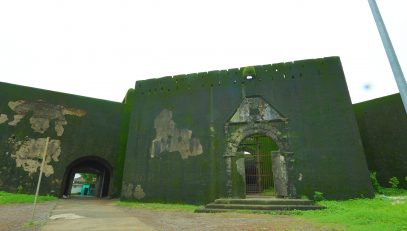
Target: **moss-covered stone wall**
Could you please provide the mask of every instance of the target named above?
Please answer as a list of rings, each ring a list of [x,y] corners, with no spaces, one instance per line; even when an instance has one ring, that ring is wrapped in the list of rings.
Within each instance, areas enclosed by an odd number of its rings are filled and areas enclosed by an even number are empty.
[[[136,84],[128,137],[123,179],[122,197],[128,199],[137,199],[149,201],[161,201],[198,203],[205,203],[227,195],[228,178],[226,168],[225,154],[227,147],[225,126],[241,103],[243,98],[260,96],[287,119],[283,138],[288,140],[290,150],[293,154],[291,176],[296,194],[312,196],[315,191],[323,192],[327,198],[342,199],[363,196],[372,196],[372,190],[359,133],[339,57],[300,61],[220,71],[216,71],[139,81]]]
[[[388,96],[360,103],[353,106],[359,127],[368,165],[370,171],[376,171],[378,181],[383,186],[389,187],[389,179],[396,176],[400,182],[400,186],[407,188],[407,183],[405,177],[407,177],[407,117],[399,94],[394,94]]]
[[[120,195],[121,175],[124,156],[124,148],[120,149],[120,145],[125,145],[126,136],[120,137],[121,129],[127,126],[123,114],[126,110],[124,104],[67,94],[4,83],[0,83],[0,190],[15,192],[17,190],[28,193],[34,193],[38,177],[43,151],[45,147],[45,138],[50,137],[48,148],[48,155],[45,164],[40,193],[57,195],[61,194],[63,178],[68,165],[79,158],[93,156],[99,157],[107,161],[113,169],[109,195]]]

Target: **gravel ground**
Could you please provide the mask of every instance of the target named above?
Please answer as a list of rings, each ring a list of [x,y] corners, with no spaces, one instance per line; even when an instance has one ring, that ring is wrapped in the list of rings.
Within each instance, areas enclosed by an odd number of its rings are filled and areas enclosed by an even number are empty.
[[[335,230],[314,224],[301,218],[281,215],[261,214],[229,213],[195,213],[182,211],[166,210],[146,209],[130,208],[119,206],[115,206],[130,216],[135,218],[157,230],[192,230],[196,231],[223,230],[253,230],[272,231],[287,230],[312,231]],[[27,227],[25,225],[31,218],[32,204],[16,204],[0,205],[0,230],[15,231],[40,230],[42,224],[47,220],[58,201],[40,203],[37,206],[35,218],[36,222],[35,226]]]
[[[275,231],[284,230],[311,231],[336,230],[319,226],[300,218],[289,216],[265,214],[226,213],[198,213],[175,211],[171,211],[144,209],[121,207],[125,210],[141,221],[151,226],[157,230],[192,230],[196,231],[219,230],[254,230]]]
[[[36,230],[40,230],[41,225],[47,220],[52,210],[56,204],[56,200],[51,202],[46,202],[38,203],[36,207],[35,218],[34,216],[35,223],[30,227],[26,227],[31,218],[33,205],[30,203],[16,203],[10,204],[0,205],[0,231],[21,231]]]

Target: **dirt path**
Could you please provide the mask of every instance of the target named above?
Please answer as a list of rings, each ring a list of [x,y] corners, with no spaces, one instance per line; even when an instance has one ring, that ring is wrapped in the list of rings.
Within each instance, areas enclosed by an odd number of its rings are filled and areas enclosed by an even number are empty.
[[[145,209],[123,208],[143,222],[148,224],[157,230],[192,230],[196,231],[219,230],[249,230],[276,231],[284,230],[311,231],[334,230],[323,228],[311,223],[300,218],[289,216],[262,214],[227,213],[218,213],[214,214],[202,213],[192,213],[176,211],[164,211]]]
[[[152,227],[142,222],[136,217],[114,205],[116,201],[109,200],[89,199],[70,199],[68,200],[59,200],[48,222],[43,226],[41,230],[46,231],[60,231],[85,230],[89,231],[96,230],[100,231],[104,230],[108,231],[117,230],[123,231],[132,230],[132,231],[139,230],[145,231],[154,230]]]
[[[55,207],[56,203],[55,201],[51,202],[45,202],[37,204],[35,216],[35,225],[28,227],[25,225],[30,221],[32,214],[32,203],[16,203],[12,204],[0,205],[0,231],[19,231],[40,230],[41,224],[45,222],[48,218],[53,208]]]
[[[316,225],[297,217],[287,216],[281,216],[266,214],[221,213],[213,214],[195,213],[182,211],[147,209],[138,209],[116,206],[116,200],[91,200],[72,199],[68,200],[59,200],[49,220],[41,230],[45,231],[74,230],[91,230],[147,230],[194,230],[198,231],[209,230],[295,230],[313,231],[330,230]]]

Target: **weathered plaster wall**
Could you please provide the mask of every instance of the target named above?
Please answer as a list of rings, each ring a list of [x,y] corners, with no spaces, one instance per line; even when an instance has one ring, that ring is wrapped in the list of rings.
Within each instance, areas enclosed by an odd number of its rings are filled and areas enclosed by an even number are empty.
[[[224,156],[226,148],[225,125],[242,101],[243,96],[261,96],[280,113],[288,118],[287,129],[290,148],[293,154],[295,173],[295,187],[298,195],[312,196],[316,190],[322,192],[328,198],[347,198],[373,195],[357,126],[340,61],[337,56],[323,59],[307,60],[246,68],[207,72],[141,81],[136,82],[133,108],[130,122],[123,182],[123,187],[129,190],[122,194],[123,198],[138,198],[134,195],[136,187],[143,200],[200,203],[204,203],[226,195],[226,165]],[[165,132],[156,129],[157,121],[163,117],[163,112],[167,116]],[[249,79],[244,78],[249,74],[255,78]]]
[[[0,183],[0,190],[11,191],[16,191],[17,187],[21,186],[24,192],[34,193],[37,181],[46,137],[50,138],[40,193],[45,194],[52,193],[57,195],[60,193],[62,180],[67,166],[76,159],[86,156],[98,156],[108,161],[113,167],[113,178],[111,193],[118,195],[120,188],[114,181],[121,182],[120,175],[114,173],[118,165],[119,148],[120,124],[122,120],[123,104],[84,97],[37,89],[4,83],[0,83]]]
[[[404,178],[407,177],[407,117],[399,94],[394,94],[388,96],[360,103],[353,106],[359,127],[362,140],[368,165],[370,171],[376,171],[378,180],[381,185],[388,187],[390,186],[388,182],[391,177],[398,177],[401,186],[407,189],[407,183]]]

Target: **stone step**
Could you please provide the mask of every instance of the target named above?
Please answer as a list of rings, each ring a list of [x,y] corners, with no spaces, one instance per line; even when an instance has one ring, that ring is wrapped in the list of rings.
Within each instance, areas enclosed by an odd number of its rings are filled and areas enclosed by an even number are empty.
[[[212,203],[217,204],[240,204],[261,205],[313,205],[314,203],[313,201],[306,199],[290,199],[270,198],[248,198],[244,199],[226,198],[219,198],[221,199],[217,199]]]
[[[309,210],[324,209],[324,206],[316,205],[313,201],[305,199],[290,199],[267,197],[251,197],[246,199],[228,198],[223,198],[217,199],[212,203],[207,204],[206,206],[195,210],[195,212],[206,212],[210,213],[215,212],[224,212],[240,210],[255,211],[273,211],[296,210]]]
[[[314,207],[310,208],[310,207],[300,209],[298,208],[288,208],[286,207],[282,209],[281,208],[272,210],[268,209],[267,210],[245,209],[228,209],[212,208],[208,208],[204,207],[196,209],[194,212],[199,213],[220,213],[227,212],[246,211],[260,211],[263,213],[279,211],[299,210],[312,210],[325,209],[325,207],[321,206],[317,206],[319,207]]]
[[[315,205],[273,205],[243,204],[219,204],[211,203],[205,206],[206,209],[221,209],[242,210],[269,210],[273,211],[280,210],[306,210],[321,209],[325,208],[323,206]]]

